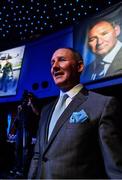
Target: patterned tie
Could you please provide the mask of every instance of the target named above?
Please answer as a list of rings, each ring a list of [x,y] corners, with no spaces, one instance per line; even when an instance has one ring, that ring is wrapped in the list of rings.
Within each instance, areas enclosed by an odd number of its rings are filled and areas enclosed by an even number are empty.
[[[93,80],[101,78],[105,76],[105,66],[106,64],[110,64],[111,63],[107,63],[103,61],[101,61],[97,66],[95,71],[96,72],[92,74],[92,78],[91,79]]]
[[[61,114],[62,114],[66,107],[66,100],[68,97],[67,93],[66,95],[65,93],[62,97],[61,95],[56,105],[54,112],[53,112],[51,120],[49,125],[48,140],[49,140],[51,134]]]

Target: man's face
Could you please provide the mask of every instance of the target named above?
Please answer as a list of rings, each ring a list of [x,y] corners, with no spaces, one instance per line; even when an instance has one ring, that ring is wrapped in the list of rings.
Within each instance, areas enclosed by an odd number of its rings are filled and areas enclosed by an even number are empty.
[[[88,36],[88,44],[94,54],[103,56],[107,54],[108,52],[112,50],[115,45],[117,41],[117,36],[119,35],[120,31],[119,26],[117,26],[113,27],[110,23],[105,21],[102,21],[98,23],[89,31]]]
[[[51,62],[51,73],[54,80],[55,84],[65,91],[69,90],[74,86],[79,83],[80,79],[80,72],[81,72],[83,68],[83,64],[81,62],[74,60],[73,54],[71,50],[63,48],[55,51],[52,57]]]

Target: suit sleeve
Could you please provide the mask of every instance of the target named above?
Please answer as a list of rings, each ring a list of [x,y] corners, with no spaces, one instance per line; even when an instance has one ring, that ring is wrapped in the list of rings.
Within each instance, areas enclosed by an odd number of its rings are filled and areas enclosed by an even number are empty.
[[[30,164],[30,166],[28,174],[28,179],[36,179],[37,172],[38,166],[40,155],[40,137],[41,123],[41,118],[40,118],[38,131],[37,134],[37,138],[36,143],[34,149],[34,154]]]
[[[122,101],[115,98],[112,98],[107,104],[104,109],[102,115],[100,123],[100,129],[99,129],[102,151],[104,159],[105,166],[107,174],[110,179],[121,179],[122,177],[122,112]]]

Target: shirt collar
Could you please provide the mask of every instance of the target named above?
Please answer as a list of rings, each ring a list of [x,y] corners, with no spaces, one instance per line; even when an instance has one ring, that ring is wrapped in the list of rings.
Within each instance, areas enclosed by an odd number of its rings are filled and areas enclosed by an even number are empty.
[[[113,60],[118,52],[122,46],[122,42],[118,41],[117,42],[115,46],[103,59],[104,62],[108,63],[112,63]]]
[[[73,88],[68,91],[64,93],[65,92],[60,91],[60,96],[65,95],[63,94],[67,94],[72,100],[74,96],[79,93],[79,92],[83,87],[83,85],[81,84],[79,84],[73,87]]]

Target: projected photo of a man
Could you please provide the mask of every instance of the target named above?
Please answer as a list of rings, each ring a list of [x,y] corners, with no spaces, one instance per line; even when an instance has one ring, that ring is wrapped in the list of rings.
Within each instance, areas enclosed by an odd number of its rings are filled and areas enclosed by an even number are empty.
[[[121,61],[122,53],[122,43],[118,38],[118,37],[120,34],[120,25],[115,23],[116,22],[111,22],[103,19],[97,22],[91,27],[90,28],[88,34],[88,44],[91,50],[96,56],[95,60],[88,66],[87,71],[91,72],[90,79],[93,80],[104,77],[118,74],[122,73],[122,59]]]
[[[122,75],[122,22],[122,18],[121,20],[122,13],[122,9],[121,5],[119,5],[114,8],[114,7],[103,12],[99,15],[88,19],[84,22],[84,25],[81,24],[83,23],[79,23],[79,27],[75,26],[74,45],[76,49],[80,50],[83,56],[85,62],[85,66],[84,71],[82,74],[82,78],[84,82],[91,82],[96,80],[112,78]],[[85,33],[85,36],[81,35]]]

